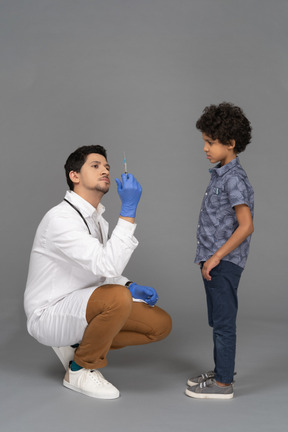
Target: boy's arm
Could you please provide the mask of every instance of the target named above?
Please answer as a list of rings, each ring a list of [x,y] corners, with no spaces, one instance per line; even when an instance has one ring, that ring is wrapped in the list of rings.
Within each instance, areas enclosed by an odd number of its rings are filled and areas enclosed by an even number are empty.
[[[219,248],[212,257],[205,262],[202,269],[202,274],[203,278],[209,281],[211,280],[210,271],[219,264],[222,259],[240,245],[247,237],[253,233],[254,229],[253,222],[251,214],[249,207],[245,204],[241,204],[234,207],[234,208],[239,226],[237,228],[231,236],[226,242],[226,243]]]

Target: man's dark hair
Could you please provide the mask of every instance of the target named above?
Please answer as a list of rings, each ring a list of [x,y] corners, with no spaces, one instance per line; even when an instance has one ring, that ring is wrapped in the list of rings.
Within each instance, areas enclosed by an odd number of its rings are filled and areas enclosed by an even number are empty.
[[[250,143],[252,128],[250,123],[244,114],[241,108],[232,104],[233,103],[224,102],[218,105],[211,105],[206,107],[203,111],[203,113],[196,123],[196,128],[214,140],[218,139],[223,145],[229,145],[231,140],[235,140],[235,151],[237,154],[245,150],[246,146]]]
[[[80,172],[82,166],[86,161],[88,155],[92,153],[99,154],[103,156],[107,159],[107,154],[105,148],[99,145],[91,145],[89,146],[84,146],[80,147],[70,154],[64,166],[65,170],[66,178],[70,190],[74,190],[74,185],[69,176],[70,171]]]

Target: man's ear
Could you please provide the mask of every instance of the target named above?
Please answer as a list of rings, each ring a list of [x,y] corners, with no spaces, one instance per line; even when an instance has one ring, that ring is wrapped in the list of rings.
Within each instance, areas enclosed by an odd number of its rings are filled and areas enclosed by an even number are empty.
[[[71,181],[72,181],[74,185],[77,184],[79,184],[79,174],[81,174],[75,171],[70,171],[69,173],[69,177]]]

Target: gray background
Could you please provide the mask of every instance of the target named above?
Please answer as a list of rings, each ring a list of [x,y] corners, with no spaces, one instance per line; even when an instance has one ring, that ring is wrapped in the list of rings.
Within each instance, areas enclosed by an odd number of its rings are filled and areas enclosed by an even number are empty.
[[[1,214],[1,402],[1,431],[74,431],[79,430],[124,431],[184,431],[213,429],[217,431],[282,431],[287,423],[287,257],[287,159],[288,65],[287,0],[77,0],[0,0],[0,6]],[[99,401],[69,391],[61,385],[64,371],[52,350],[39,344],[28,335],[22,305],[30,251],[36,228],[45,212],[62,200],[66,188],[63,166],[68,156],[77,146],[99,143],[107,148],[113,176],[120,176],[123,168],[122,157],[125,150],[129,170],[136,175],[144,190],[137,216],[137,237],[140,243],[125,271],[127,276],[141,283],[155,286],[160,296],[160,304],[171,313],[175,328],[168,339],[152,346],[130,348],[110,354],[105,376],[121,389],[122,397],[116,401]],[[189,375],[211,368],[211,333],[207,323],[204,293],[198,267],[194,263],[196,224],[203,194],[209,180],[209,163],[204,157],[201,136],[194,126],[205,105],[229,101],[241,106],[253,125],[253,140],[240,159],[255,189],[255,227],[248,264],[242,278],[239,295],[238,343],[236,397],[231,401],[197,401],[184,396],[185,382]],[[106,216],[113,229],[121,206],[113,183],[111,190],[104,200]]]

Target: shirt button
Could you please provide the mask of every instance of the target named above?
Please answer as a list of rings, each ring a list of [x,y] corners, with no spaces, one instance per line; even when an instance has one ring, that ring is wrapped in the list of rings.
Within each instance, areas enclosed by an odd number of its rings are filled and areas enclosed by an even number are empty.
[[[198,240],[197,242],[198,246],[200,243]]]
[[[207,196],[208,194],[206,191],[205,195]]]

